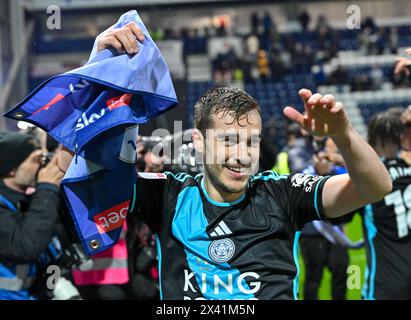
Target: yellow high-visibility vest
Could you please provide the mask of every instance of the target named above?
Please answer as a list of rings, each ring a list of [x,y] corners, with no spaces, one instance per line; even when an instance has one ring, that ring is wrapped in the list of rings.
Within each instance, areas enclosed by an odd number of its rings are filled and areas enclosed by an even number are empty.
[[[288,162],[288,152],[284,151],[281,151],[277,156],[276,163],[272,169],[274,171],[281,175],[282,174],[290,174],[291,171],[290,170]]]

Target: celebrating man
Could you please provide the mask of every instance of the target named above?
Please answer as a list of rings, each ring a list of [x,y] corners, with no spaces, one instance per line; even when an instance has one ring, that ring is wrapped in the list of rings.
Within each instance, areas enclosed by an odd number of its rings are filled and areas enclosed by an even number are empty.
[[[284,114],[311,134],[318,136],[328,136],[335,142],[345,161],[348,173],[331,177],[325,177],[294,173],[287,176],[280,176],[273,171],[267,171],[256,175],[260,147],[261,121],[260,108],[256,100],[240,89],[224,87],[209,90],[200,98],[195,107],[193,139],[196,151],[202,155],[205,173],[194,178],[185,174],[139,174],[132,193],[129,215],[141,218],[157,235],[161,295],[163,299],[298,299],[298,268],[297,253],[299,232],[305,223],[317,219],[330,219],[338,217],[365,205],[382,199],[392,188],[390,176],[375,152],[352,127],[342,104],[331,95],[312,94],[308,89],[299,90],[306,111],[305,116],[290,106],[284,109]],[[130,54],[136,54],[139,34],[134,25],[127,25],[99,39],[101,49],[112,47]],[[64,171],[72,156],[66,151],[60,154],[59,165]]]

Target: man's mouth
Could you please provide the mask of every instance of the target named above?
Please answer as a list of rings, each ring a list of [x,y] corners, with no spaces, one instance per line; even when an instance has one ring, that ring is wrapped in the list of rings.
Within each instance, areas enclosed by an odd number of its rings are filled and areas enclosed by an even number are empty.
[[[224,167],[227,169],[236,176],[240,176],[247,175],[249,171],[249,167],[239,166],[235,166],[225,165]]]

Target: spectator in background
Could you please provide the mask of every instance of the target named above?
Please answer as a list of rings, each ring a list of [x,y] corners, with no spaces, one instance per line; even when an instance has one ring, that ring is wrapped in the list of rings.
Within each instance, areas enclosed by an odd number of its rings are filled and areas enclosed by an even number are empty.
[[[291,173],[291,169],[289,161],[289,152],[294,146],[297,140],[302,137],[302,132],[299,126],[294,123],[290,123],[292,124],[288,124],[286,131],[287,137],[287,141],[286,145],[277,156],[276,158],[274,167],[271,169],[280,174],[287,174]]]
[[[269,56],[269,60],[271,73],[271,77],[272,81],[277,82],[279,82],[283,76],[283,75],[287,73],[288,71],[284,62],[280,51],[276,49],[274,49],[270,51]]]
[[[360,50],[364,55],[369,53],[371,49],[372,42],[371,41],[372,29],[369,27],[364,27],[359,34],[357,40],[358,41]]]
[[[262,23],[263,23],[263,35],[268,36],[270,35],[270,32],[273,27],[274,27],[274,23],[269,12],[266,12],[264,15]]]
[[[291,59],[292,60],[292,64],[293,72],[296,73],[301,73],[305,72],[305,70],[306,64],[303,43],[302,45],[299,41],[295,45],[294,52]]]
[[[46,166],[42,167],[42,155],[45,150],[41,150],[34,139],[30,135],[8,132],[0,132],[0,139],[0,269],[0,300],[26,300],[34,298],[30,291],[35,281],[41,275],[39,261],[40,255],[44,253],[56,228],[60,203],[59,190],[59,185],[63,176],[57,166],[57,155]],[[34,187],[34,193],[28,195],[27,190]]]
[[[341,85],[346,84],[349,82],[348,75],[346,68],[344,66],[338,65],[336,69],[331,72],[328,78],[327,83],[330,85]]]
[[[226,43],[222,51],[218,53],[214,61],[214,79],[218,82],[231,82],[233,77],[233,71],[237,68],[238,64],[238,59],[233,47],[230,44]]]
[[[401,120],[396,112],[383,112],[373,115],[368,124],[368,141],[382,159],[385,166],[390,173],[393,184],[393,191],[381,200],[365,206],[363,213],[363,230],[366,241],[367,267],[369,271],[366,275],[363,292],[363,298],[367,300],[407,300],[411,299],[411,249],[411,231],[407,209],[411,206],[408,194],[411,182],[411,165],[400,157],[401,145],[401,140],[404,130]]]
[[[402,151],[401,153],[401,157],[409,163],[411,163],[411,106],[408,106],[408,108],[402,112],[400,117],[403,125],[404,126],[404,130],[403,135],[401,141],[401,147]]]
[[[260,19],[260,18],[257,12],[253,12],[251,15],[250,20],[251,18],[251,32],[257,34],[259,33]]]
[[[275,141],[279,138],[276,135],[277,130],[276,129],[276,121],[274,117],[271,117],[266,123],[262,131],[262,136],[260,146],[261,144],[260,151],[260,171],[264,171],[269,170],[274,166],[277,153]]]
[[[398,30],[396,27],[391,27],[389,31],[388,37],[388,44],[390,49],[390,53],[393,54],[397,54],[398,52],[399,41]]]
[[[323,276],[323,270],[327,267],[331,271],[332,277],[332,300],[344,300],[346,297],[346,287],[347,275],[346,271],[349,263],[348,248],[358,248],[362,246],[363,242],[351,242],[345,235],[343,229],[344,224],[352,219],[353,213],[342,218],[334,219],[330,222],[320,221],[315,221],[304,226],[300,242],[302,255],[304,259],[306,272],[305,276],[304,291],[304,300],[317,300],[319,287]],[[323,150],[317,150],[313,157],[313,167],[307,167],[305,172],[313,174],[330,175],[336,175],[346,173],[344,161],[335,144],[331,139],[326,139]]]
[[[318,17],[316,28],[316,38],[318,42],[319,52],[321,53],[323,61],[328,61],[332,58],[336,56],[338,52],[338,40],[337,33],[330,27],[327,19],[323,14]]]
[[[304,169],[313,164],[312,159],[314,152],[314,147],[312,142],[313,138],[304,130],[300,129],[300,127],[294,123],[292,123],[287,126],[287,147],[278,155],[276,161],[276,166],[272,169],[276,171],[280,174],[287,174],[293,172],[302,172]]]
[[[379,66],[375,65],[374,65],[370,73],[371,87],[372,90],[380,90],[384,80],[384,75],[382,70]]]
[[[298,16],[298,20],[303,31],[305,32],[309,29],[308,28],[311,18],[307,11],[305,10],[303,10]]]
[[[259,74],[260,79],[264,81],[268,80],[271,74],[270,70],[270,66],[267,53],[265,50],[260,49],[258,52],[257,61],[257,67]]]
[[[377,37],[375,47],[376,45],[376,51],[378,55],[380,55],[384,54],[385,50],[388,49],[387,43],[389,43],[388,36],[384,27],[380,27],[377,33]]]
[[[352,92],[357,91],[367,91],[372,89],[370,88],[372,88],[370,79],[368,75],[363,73],[363,74],[356,75],[352,80],[351,85],[351,90]]]
[[[248,54],[256,56],[259,48],[259,40],[256,34],[257,33],[250,33],[250,35],[246,38],[245,45],[245,52]]]
[[[366,29],[364,28],[369,28],[372,33],[376,28],[376,25],[374,21],[373,17],[367,16],[369,17],[366,17],[363,24],[363,28]]]

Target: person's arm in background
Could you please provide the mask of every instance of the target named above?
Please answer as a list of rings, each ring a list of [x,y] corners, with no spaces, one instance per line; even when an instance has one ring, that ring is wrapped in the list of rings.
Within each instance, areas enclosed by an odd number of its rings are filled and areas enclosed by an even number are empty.
[[[392,182],[388,172],[376,153],[371,147],[356,131],[351,124],[341,102],[337,102],[331,94],[323,96],[317,93],[313,95],[309,90],[303,89],[298,92],[303,101],[306,111],[305,115],[290,107],[284,108],[284,113],[290,120],[294,121],[311,134],[318,136],[328,136],[335,142],[345,162],[348,173],[331,177],[325,182],[322,197],[325,218],[334,218],[348,213],[369,203],[379,201],[392,190]]]
[[[398,57],[397,60],[397,62],[394,69],[394,74],[405,74],[406,77],[410,78],[411,74],[411,60],[407,58],[403,57]],[[411,48],[410,48],[406,50],[407,55],[411,55]]]
[[[59,192],[59,184],[63,175],[59,170],[57,166],[57,155],[50,162],[50,163],[39,171],[35,192],[32,196],[28,211],[24,213],[18,211],[14,211],[4,205],[0,206],[0,260],[15,263],[23,263],[35,261],[44,250],[51,239],[54,231],[58,215],[60,201]]]

